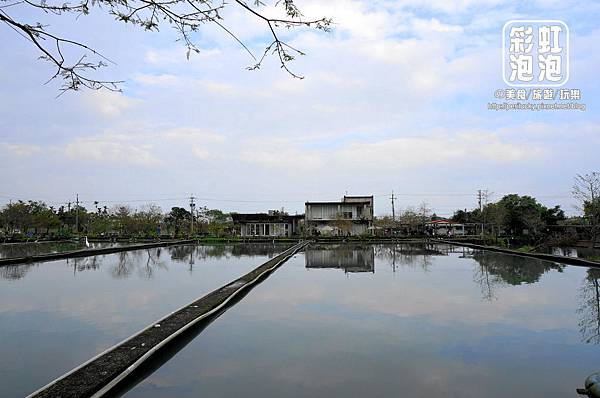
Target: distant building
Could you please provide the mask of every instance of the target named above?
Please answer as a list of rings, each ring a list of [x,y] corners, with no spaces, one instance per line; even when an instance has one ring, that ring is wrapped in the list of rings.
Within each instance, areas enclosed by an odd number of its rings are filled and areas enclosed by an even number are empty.
[[[305,202],[305,227],[308,234],[318,235],[353,236],[364,234],[371,234],[373,229],[374,207],[373,196],[344,196],[340,202]]]
[[[425,228],[427,232],[432,235],[454,236],[461,235],[465,235],[465,224],[453,222],[453,221],[441,219],[442,220],[438,220],[430,221],[425,224]]]
[[[289,215],[285,213],[277,211],[269,211],[269,213],[241,214],[232,214],[233,223],[237,233],[241,236],[259,236],[282,237],[289,237],[299,233],[299,223],[305,217],[302,215]]]

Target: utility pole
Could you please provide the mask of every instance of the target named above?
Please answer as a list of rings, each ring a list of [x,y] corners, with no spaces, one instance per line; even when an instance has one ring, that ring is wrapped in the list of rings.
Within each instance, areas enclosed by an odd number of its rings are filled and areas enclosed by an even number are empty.
[[[483,221],[482,202],[482,191],[480,188],[477,193],[479,207],[481,220]],[[482,239],[483,237],[483,222],[481,222],[480,229],[481,229],[480,232]]]
[[[484,237],[484,233],[485,221],[483,212],[484,206],[484,201],[486,205],[487,203],[489,194],[487,189],[483,190],[479,189],[477,194],[478,198],[478,203],[480,211],[481,221],[481,235],[482,239]]]
[[[79,238],[79,203],[78,194],[76,194],[76,233],[78,240]]]
[[[392,214],[392,221],[395,222],[395,207],[394,202],[396,198],[394,195],[394,193],[392,190],[391,198]]]
[[[191,218],[191,222],[190,235],[193,235],[194,223],[194,214],[195,204],[194,202],[195,198],[192,194],[192,196],[190,196],[190,206]]]

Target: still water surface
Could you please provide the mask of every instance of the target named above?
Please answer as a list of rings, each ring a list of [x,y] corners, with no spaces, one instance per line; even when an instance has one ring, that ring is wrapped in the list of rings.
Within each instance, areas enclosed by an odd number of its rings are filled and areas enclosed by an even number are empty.
[[[285,249],[287,245],[272,245],[249,245],[179,246],[133,251],[94,257],[0,267],[0,397],[22,397],[172,311],[244,274]]]
[[[0,259],[31,256],[43,254],[47,254],[86,249],[87,247],[81,243],[73,241],[54,241],[50,242],[39,242],[17,243],[0,244]],[[90,242],[90,248],[104,248],[130,245],[130,243],[114,242]]]
[[[439,246],[312,246],[289,261],[239,303],[227,311],[160,368],[124,395],[128,397],[398,397],[540,397],[576,397],[575,388],[580,387],[588,374],[600,370],[599,270],[567,266],[515,256]]]

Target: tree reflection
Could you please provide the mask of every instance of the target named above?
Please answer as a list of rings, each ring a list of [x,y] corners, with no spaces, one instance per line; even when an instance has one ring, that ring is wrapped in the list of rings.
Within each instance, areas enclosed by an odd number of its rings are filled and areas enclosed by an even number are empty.
[[[251,244],[181,245],[142,250],[126,251],[113,254],[65,259],[67,266],[72,269],[73,273],[99,269],[103,263],[110,263],[109,268],[112,277],[118,279],[126,278],[136,272],[144,278],[152,278],[158,268],[166,268],[165,262],[160,259],[166,250],[171,260],[187,263],[191,272],[196,261],[211,258],[220,259],[224,258],[248,256],[266,256],[271,258],[290,247],[290,244],[281,244],[265,243],[259,244],[253,243]],[[21,264],[8,265],[0,267],[0,279],[16,280],[24,277],[33,265],[38,265],[43,263],[25,263]],[[14,246],[9,255],[22,254],[32,255],[31,251],[16,252],[13,250],[22,250],[23,245]],[[6,250],[0,256],[8,254]],[[39,244],[27,244],[30,246]]]
[[[197,260],[204,260],[208,258],[213,258],[217,259],[234,257],[237,258],[244,256],[266,256],[271,258],[292,246],[288,244],[258,243],[253,243],[251,244],[227,244],[205,245],[191,245],[171,246],[167,248],[172,260],[183,262],[190,263],[190,256]]]
[[[487,251],[474,251],[472,258],[480,264],[491,275],[497,276],[510,285],[532,284],[538,282],[542,275],[552,269],[562,272],[564,265],[531,258],[500,254]]]
[[[101,256],[89,256],[91,257],[74,258],[70,259],[66,258],[66,263],[68,267],[73,267],[73,273],[80,272],[88,270],[95,270],[99,269],[102,262]]]
[[[497,275],[490,275],[489,269],[484,265],[480,263],[478,267],[475,268],[474,281],[479,284],[481,288],[482,298],[487,301],[492,301],[496,299],[495,290],[497,287],[507,284]]]
[[[580,316],[579,326],[582,338],[585,343],[600,344],[600,269],[589,268],[587,272],[587,275],[580,290],[580,306],[577,311]]]
[[[432,264],[432,256],[445,255],[435,245],[411,243],[403,243],[394,245],[380,245],[375,248],[375,257],[389,264],[395,273],[398,266],[405,266],[411,268],[419,268],[427,272]]]
[[[8,280],[17,280],[23,278],[27,273],[35,264],[17,264],[15,265],[10,265],[0,266],[0,278]]]
[[[156,249],[138,250],[135,251],[121,252],[117,254],[117,262],[111,268],[111,275],[116,279],[121,279],[129,277],[136,271],[139,276],[148,279],[152,278],[156,269],[165,269],[167,268],[163,261],[160,260],[161,252],[160,248]]]
[[[553,269],[562,272],[564,265],[552,263],[538,259],[507,255],[486,251],[474,251],[470,257],[480,264],[475,270],[473,280],[480,285],[483,299],[489,301],[496,299],[495,291],[499,287],[506,285],[511,285],[532,284],[538,282],[543,274]]]

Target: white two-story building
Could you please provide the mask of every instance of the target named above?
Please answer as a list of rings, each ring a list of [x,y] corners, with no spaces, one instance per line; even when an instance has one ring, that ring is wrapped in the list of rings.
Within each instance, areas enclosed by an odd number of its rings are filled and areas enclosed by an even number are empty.
[[[344,196],[342,200],[338,202],[305,202],[305,229],[309,234],[318,235],[353,236],[372,233],[374,214],[374,207],[373,196]]]

